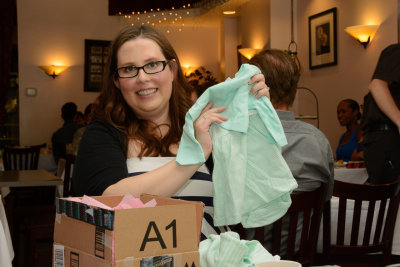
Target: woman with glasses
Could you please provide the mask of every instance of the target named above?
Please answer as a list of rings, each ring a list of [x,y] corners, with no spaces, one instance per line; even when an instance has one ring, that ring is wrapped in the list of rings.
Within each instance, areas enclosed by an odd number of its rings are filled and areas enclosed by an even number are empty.
[[[124,28],[113,42],[110,52],[103,89],[96,101],[92,122],[87,128],[82,138],[74,168],[73,181],[75,192],[79,195],[123,195],[127,193],[137,197],[144,193],[162,196],[176,196],[185,199],[205,202],[205,219],[208,223],[203,222],[203,237],[215,232],[212,226],[212,166],[208,163],[208,168],[202,164],[187,166],[178,165],[175,161],[186,115],[192,103],[190,98],[191,90],[185,79],[176,53],[166,38],[151,26],[142,25]],[[215,107],[210,102],[202,112],[201,119],[195,121],[194,126],[196,138],[203,148],[205,159],[209,158],[212,148],[209,128],[211,123],[220,123],[228,119],[220,113],[226,107]],[[250,93],[258,92],[258,96],[269,94],[263,75],[259,74],[252,77],[248,84],[254,84]]]

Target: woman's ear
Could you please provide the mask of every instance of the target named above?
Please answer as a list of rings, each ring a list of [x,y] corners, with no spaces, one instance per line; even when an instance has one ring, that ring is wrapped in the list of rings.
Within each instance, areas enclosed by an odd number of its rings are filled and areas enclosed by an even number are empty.
[[[176,61],[177,60],[174,59],[170,60],[170,67],[173,74],[173,78],[174,80],[176,76],[177,77],[178,70],[178,66]]]
[[[114,84],[118,89],[120,89],[120,86],[119,79],[115,77],[113,78]]]

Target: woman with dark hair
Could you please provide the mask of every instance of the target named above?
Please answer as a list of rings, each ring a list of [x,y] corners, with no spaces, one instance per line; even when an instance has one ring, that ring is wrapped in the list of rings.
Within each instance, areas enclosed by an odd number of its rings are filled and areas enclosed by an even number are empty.
[[[168,40],[151,26],[143,25],[124,28],[118,35],[111,46],[104,86],[94,105],[93,121],[86,129],[81,141],[73,173],[73,181],[75,192],[79,195],[123,195],[127,193],[137,197],[144,193],[162,196],[175,196],[189,200],[203,201],[206,205],[202,229],[203,237],[216,232],[212,226],[213,209],[212,205],[213,187],[211,176],[212,164],[203,164],[182,166],[177,164],[175,160],[183,130],[186,114],[192,103],[190,96],[191,90],[184,77],[178,57]],[[213,107],[212,101],[202,110],[201,115],[194,123],[195,137],[202,147],[205,159],[209,159],[212,148],[212,144],[209,130],[211,123],[221,123],[229,118],[219,113],[225,110],[225,107]],[[251,77],[249,84],[255,83],[249,93],[268,96],[268,89],[262,74]]]
[[[359,121],[361,117],[360,108],[359,104],[354,100],[350,99],[346,99],[341,101],[338,105],[337,110],[337,115],[339,122],[341,126],[345,126],[347,130],[340,138],[338,146],[336,150],[336,160],[340,160],[344,162],[353,161],[358,161],[363,160],[362,142],[363,138],[363,133],[360,127]]]

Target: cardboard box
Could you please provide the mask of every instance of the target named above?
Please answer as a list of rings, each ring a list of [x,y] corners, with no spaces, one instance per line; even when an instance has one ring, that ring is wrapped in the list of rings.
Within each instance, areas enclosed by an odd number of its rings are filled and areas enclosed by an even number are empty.
[[[53,260],[54,262],[53,266],[56,267],[60,266],[65,267],[90,267],[94,266],[99,267],[155,267],[153,266],[162,267],[199,267],[200,260],[198,251],[166,255],[147,258],[142,258],[128,257],[122,260],[116,260],[113,266],[112,261],[102,259],[79,250],[55,243],[54,246],[54,256]]]
[[[200,240],[200,235],[204,204],[199,202],[186,201],[149,195],[142,195],[141,200],[145,203],[154,198],[157,202],[157,207],[120,210],[107,210],[64,199],[57,199],[57,210],[54,233],[54,248],[60,245],[64,247],[64,257],[69,253],[78,253],[80,261],[84,260],[98,260],[110,267],[113,260],[115,264],[128,261],[132,259],[138,260],[163,255],[184,255],[180,258],[198,259],[198,247]],[[116,196],[104,197],[100,196],[93,198],[111,207],[116,206],[124,196]],[[89,266],[87,265],[64,265],[68,266]],[[194,266],[199,266],[197,259]]]

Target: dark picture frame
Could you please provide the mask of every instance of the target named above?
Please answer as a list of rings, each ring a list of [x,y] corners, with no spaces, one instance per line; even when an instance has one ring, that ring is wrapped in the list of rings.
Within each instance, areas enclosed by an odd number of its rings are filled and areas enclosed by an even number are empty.
[[[84,92],[100,92],[102,87],[105,70],[106,62],[109,53],[111,41],[101,40],[93,40],[85,39],[85,54],[84,77]]]
[[[309,16],[309,69],[315,69],[328,66],[337,65],[337,8],[332,8],[317,14]]]

